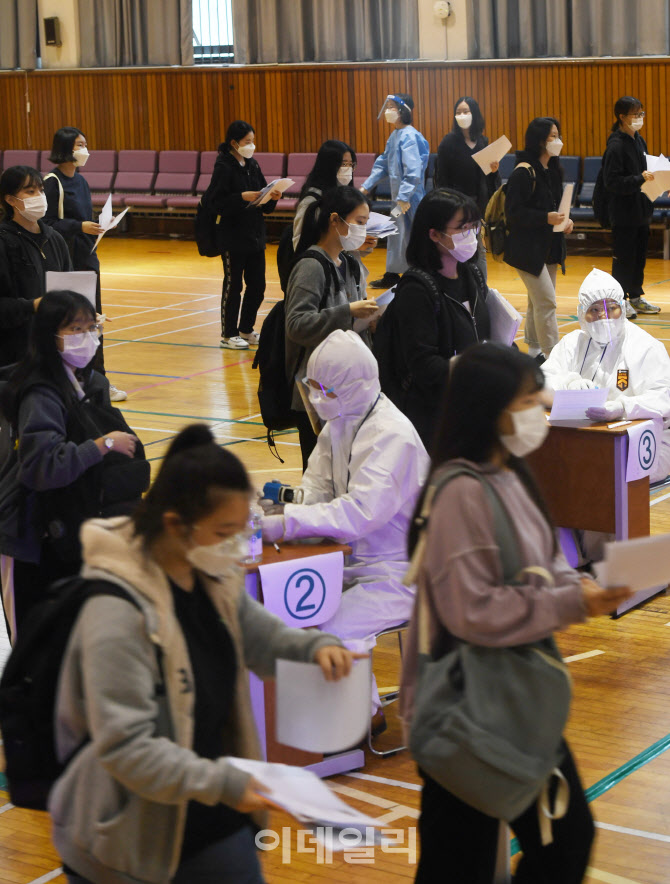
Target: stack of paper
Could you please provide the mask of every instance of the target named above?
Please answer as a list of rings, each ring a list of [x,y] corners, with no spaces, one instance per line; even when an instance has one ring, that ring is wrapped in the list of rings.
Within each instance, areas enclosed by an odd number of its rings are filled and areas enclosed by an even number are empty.
[[[487,304],[490,320],[491,340],[511,346],[513,343],[522,320],[521,314],[495,289],[488,289]]]
[[[283,193],[292,185],[295,183],[293,179],[287,178],[283,178],[281,179],[276,179],[269,183],[260,191],[257,199],[247,205],[249,206],[258,207],[270,201],[270,195],[273,190],[279,190]]]
[[[565,186],[560,204],[557,211],[565,216],[563,221],[553,227],[553,232],[562,232],[570,219],[570,208],[572,204],[572,200],[574,189],[574,183],[568,183]]]
[[[635,592],[657,586],[665,586],[670,580],[670,533],[605,544],[605,560],[596,564],[595,568],[598,581],[604,587],[628,586]]]
[[[559,390],[555,391],[550,418],[550,422],[577,421],[588,421],[586,411],[592,407],[603,407],[607,401],[608,393],[608,387],[579,390]]]
[[[375,212],[370,212],[369,218],[367,224],[366,230],[367,234],[382,239],[392,235],[398,234],[398,230],[397,226],[392,219],[385,215]]]
[[[491,173],[491,163],[498,162],[509,152],[512,145],[509,139],[504,135],[481,150],[472,155],[472,159],[479,165],[483,172],[487,175]]]
[[[646,154],[647,167],[647,171],[652,172],[654,176],[653,180],[644,182],[641,188],[642,192],[653,202],[670,189],[670,160],[663,155],[655,156]]]

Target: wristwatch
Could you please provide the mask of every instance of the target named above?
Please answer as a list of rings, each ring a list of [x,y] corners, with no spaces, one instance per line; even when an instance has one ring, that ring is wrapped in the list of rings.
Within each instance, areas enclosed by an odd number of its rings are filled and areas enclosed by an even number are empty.
[[[112,450],[114,447],[114,440],[113,438],[109,436],[105,436],[104,438],[103,436],[105,446],[108,450]]]

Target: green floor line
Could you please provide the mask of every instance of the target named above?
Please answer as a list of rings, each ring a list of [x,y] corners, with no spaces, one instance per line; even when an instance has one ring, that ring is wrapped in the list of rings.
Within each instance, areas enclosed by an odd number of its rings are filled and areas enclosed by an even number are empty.
[[[590,803],[600,797],[624,779],[670,749],[670,733],[603,778],[585,790],[586,800]],[[518,840],[514,838],[511,842],[511,851],[512,857],[520,852]]]
[[[5,775],[2,773],[0,773],[0,789],[6,789],[7,785],[7,781]]]
[[[174,342],[168,342],[152,340],[132,339],[120,339],[105,335],[105,341],[117,343],[126,343],[147,344],[171,346],[176,346],[196,348],[213,349],[218,350],[223,349],[218,345],[210,345],[194,344]]]
[[[249,421],[238,419],[227,419],[219,417],[211,417],[159,412],[130,409],[123,407],[124,413],[146,414],[154,416],[164,416],[178,418],[183,418],[204,421],[210,421],[218,423],[243,424],[250,426],[264,426],[263,421]]]

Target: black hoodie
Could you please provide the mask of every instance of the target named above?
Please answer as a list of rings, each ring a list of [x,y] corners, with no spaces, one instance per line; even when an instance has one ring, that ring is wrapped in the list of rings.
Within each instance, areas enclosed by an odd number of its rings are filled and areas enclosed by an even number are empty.
[[[646,168],[647,145],[638,132],[632,137],[619,129],[609,136],[603,159],[603,180],[608,196],[609,215],[612,226],[635,227],[649,225],[653,211],[653,204],[641,191],[641,185],[645,182],[642,173]]]
[[[0,223],[0,365],[5,366],[17,362],[25,355],[30,325],[34,310],[33,301],[46,293],[46,271],[72,271],[72,264],[67,245],[62,236],[43,222],[39,220],[40,234],[32,234],[10,219]]]

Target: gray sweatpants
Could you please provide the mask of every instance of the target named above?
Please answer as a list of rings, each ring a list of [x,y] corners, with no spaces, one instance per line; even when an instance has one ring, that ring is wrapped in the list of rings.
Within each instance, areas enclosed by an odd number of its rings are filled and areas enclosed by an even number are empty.
[[[556,312],[556,286],[557,264],[544,265],[539,276],[520,270],[518,272],[527,289],[528,299],[524,338],[529,347],[539,347],[547,357],[559,339]]]

